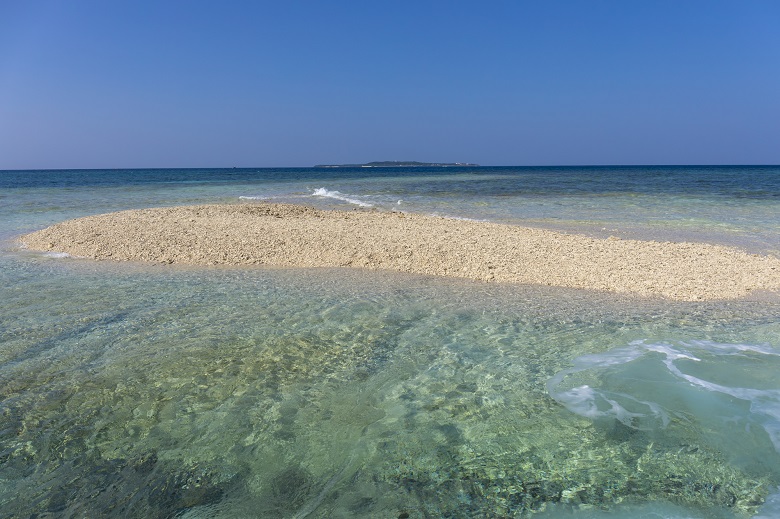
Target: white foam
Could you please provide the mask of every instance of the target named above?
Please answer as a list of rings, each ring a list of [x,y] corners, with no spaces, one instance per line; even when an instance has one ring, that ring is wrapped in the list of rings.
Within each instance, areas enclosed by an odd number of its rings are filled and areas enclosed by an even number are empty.
[[[315,189],[311,196],[330,198],[342,201],[362,207],[373,207],[373,204],[368,203],[353,197],[352,195],[346,195],[334,190],[334,192],[323,187],[321,188]]]
[[[45,255],[43,256],[57,259],[68,258],[72,257],[71,255],[65,252],[59,252],[53,251],[51,252],[46,252],[42,254]]]
[[[637,399],[630,395],[619,392],[613,392],[592,388],[587,385],[583,385],[566,391],[554,391],[550,393],[553,398],[574,413],[587,418],[594,419],[611,417],[632,428],[643,430],[650,430],[656,427],[666,427],[670,420],[670,415],[658,403]],[[652,420],[653,425],[645,425],[648,419]],[[629,410],[628,406],[635,410]]]
[[[448,215],[443,217],[449,219],[453,220],[471,222],[487,222],[487,220],[478,219],[466,217],[451,216]]]
[[[456,216],[451,215],[447,214],[437,213],[428,213],[429,217],[430,216],[452,220],[471,222],[488,222],[488,220],[478,219],[466,217]]]
[[[645,401],[625,393],[584,384],[568,389],[558,389],[567,377],[578,374],[587,381],[605,381],[631,387],[637,370],[651,370],[656,377],[666,371],[691,388],[728,396],[735,400],[749,403],[749,411],[744,415],[737,407],[712,407],[720,410],[721,416],[699,416],[713,424],[712,419],[719,420],[723,423],[744,422],[746,432],[757,426],[766,432],[775,450],[780,454],[780,387],[771,389],[758,389],[748,386],[755,377],[755,369],[762,364],[770,374],[777,362],[763,356],[780,358],[780,351],[767,345],[741,344],[725,344],[708,341],[693,341],[670,343],[635,341],[626,346],[599,354],[585,355],[574,360],[572,367],[561,371],[548,380],[547,387],[550,396],[574,413],[590,419],[613,418],[634,429],[646,429],[648,425],[666,429],[672,416],[685,420],[697,405],[680,414],[656,402]],[[651,377],[636,386],[636,391],[643,395],[652,395],[674,408],[675,398],[669,396],[669,382]],[[770,494],[753,519],[780,518],[780,487]],[[742,374],[736,372],[727,380],[743,380],[733,386],[713,382],[700,373],[713,373],[721,375],[730,370],[743,370]],[[729,362],[724,357],[742,356],[757,363],[747,365]],[[691,361],[697,364],[696,376],[685,372]],[[627,370],[622,380],[619,371],[624,364]],[[588,377],[585,371],[596,370],[595,378]],[[638,361],[644,362],[631,368],[627,365]],[[607,371],[607,377],[601,377],[597,371]],[[684,517],[674,513],[660,517]],[[707,413],[707,400],[700,412]],[[687,390],[682,387],[680,395]],[[693,400],[694,405],[702,400]]]
[[[719,354],[728,354],[737,355],[746,352],[752,352],[776,356],[780,356],[780,352],[768,346],[762,345],[730,344],[725,344],[715,343],[711,341],[689,341],[681,343],[686,346],[698,348]]]
[[[695,341],[673,344],[636,341],[626,346],[599,354],[585,355],[574,360],[574,366],[558,373],[548,380],[547,387],[550,396],[574,413],[591,419],[612,417],[631,427],[644,428],[637,425],[637,419],[646,424],[648,419],[662,428],[667,426],[673,413],[657,403],[638,399],[628,394],[583,385],[566,390],[558,389],[565,379],[571,375],[593,369],[601,370],[631,363],[653,353],[663,355],[661,362],[671,374],[695,387],[750,403],[750,422],[761,426],[766,432],[776,450],[780,453],[780,389],[758,389],[747,387],[732,387],[707,380],[684,372],[675,362],[682,360],[700,363],[706,354],[711,357],[726,356],[745,356],[749,354],[780,356],[780,351],[764,345],[732,344],[722,344],[709,341]]]

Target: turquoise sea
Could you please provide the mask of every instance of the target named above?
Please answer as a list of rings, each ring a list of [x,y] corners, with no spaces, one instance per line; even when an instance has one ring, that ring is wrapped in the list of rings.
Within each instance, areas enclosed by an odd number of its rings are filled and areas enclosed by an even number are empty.
[[[716,242],[780,257],[780,167],[607,167],[533,168],[465,168],[243,169],[0,171],[0,517],[363,518],[505,517],[538,518],[780,518],[780,306],[775,299],[702,303],[681,303],[546,287],[504,285],[361,270],[191,267],[96,262],[21,249],[17,236],[69,218],[130,208],[266,200],[339,208],[370,207],[551,228],[604,236]]]

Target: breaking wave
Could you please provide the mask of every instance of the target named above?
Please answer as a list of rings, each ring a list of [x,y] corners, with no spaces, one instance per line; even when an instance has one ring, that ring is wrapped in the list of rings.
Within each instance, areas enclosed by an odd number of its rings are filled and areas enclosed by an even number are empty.
[[[354,197],[353,195],[346,195],[334,190],[332,191],[324,188],[315,189],[311,196],[316,197],[321,197],[330,198],[338,200],[362,207],[373,207],[373,204],[366,202]]]

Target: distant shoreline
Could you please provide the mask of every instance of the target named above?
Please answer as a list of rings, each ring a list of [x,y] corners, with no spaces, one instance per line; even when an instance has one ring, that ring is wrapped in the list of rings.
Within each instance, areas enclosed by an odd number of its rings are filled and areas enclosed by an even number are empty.
[[[316,168],[375,168],[400,167],[479,167],[479,164],[469,163],[432,163],[412,161],[379,161],[377,162],[373,162],[358,164],[337,164],[329,165],[323,164],[313,166]]]
[[[699,243],[679,243],[597,238],[524,227],[411,214],[365,210],[329,211],[289,204],[245,203],[133,210],[69,220],[21,237],[22,244],[33,250],[65,253],[78,257],[106,260],[201,265],[263,265],[289,267],[352,267],[454,277],[493,282],[532,284],[588,289],[688,301],[733,299],[744,298],[755,291],[780,292],[780,259],[750,254],[735,248]]]

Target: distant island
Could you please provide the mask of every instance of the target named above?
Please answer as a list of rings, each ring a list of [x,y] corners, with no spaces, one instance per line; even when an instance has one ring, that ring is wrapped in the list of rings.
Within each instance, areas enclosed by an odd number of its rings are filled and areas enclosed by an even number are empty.
[[[360,164],[346,164],[324,165],[317,165],[313,167],[321,168],[341,168],[364,167],[439,167],[478,167],[478,164],[468,163],[432,163],[412,161],[378,161]]]

